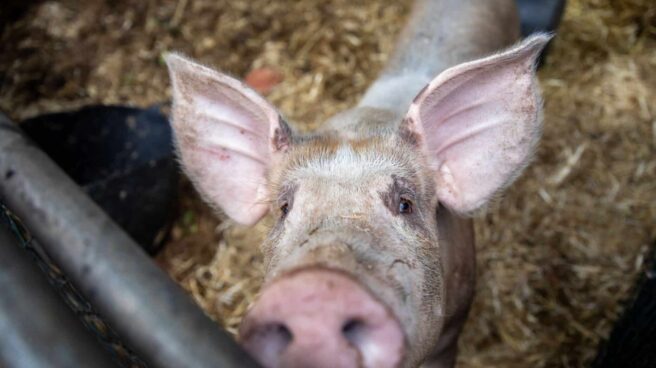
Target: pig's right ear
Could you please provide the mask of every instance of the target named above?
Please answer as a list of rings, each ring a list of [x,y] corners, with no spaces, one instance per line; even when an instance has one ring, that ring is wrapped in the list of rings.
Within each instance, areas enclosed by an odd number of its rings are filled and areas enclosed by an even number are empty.
[[[203,197],[214,206],[221,209],[236,222],[251,226],[267,213],[268,206],[266,202],[267,194],[266,175],[275,157],[288,149],[291,142],[291,131],[273,106],[255,92],[237,80],[175,54],[169,54],[165,57],[172,82],[173,104],[172,124],[179,158],[185,171]]]

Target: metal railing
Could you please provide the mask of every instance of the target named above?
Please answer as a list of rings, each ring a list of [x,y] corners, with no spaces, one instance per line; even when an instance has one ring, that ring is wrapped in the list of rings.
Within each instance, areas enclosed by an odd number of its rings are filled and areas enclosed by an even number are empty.
[[[25,137],[17,126],[0,113],[0,200],[19,217],[41,245],[47,254],[81,293],[124,341],[148,365],[154,367],[257,367],[256,363],[236,343],[230,336],[205,315],[181,289],[92,201],[42,152]]]

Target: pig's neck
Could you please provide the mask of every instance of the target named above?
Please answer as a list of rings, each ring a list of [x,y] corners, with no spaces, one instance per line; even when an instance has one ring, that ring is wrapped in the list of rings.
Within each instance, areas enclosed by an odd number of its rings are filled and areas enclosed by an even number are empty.
[[[406,112],[411,102],[421,89],[437,75],[448,67],[492,53],[509,45],[517,40],[519,27],[514,0],[418,0],[416,3],[387,66],[377,80],[371,85],[358,105],[360,107],[372,107],[388,110],[400,116]]]

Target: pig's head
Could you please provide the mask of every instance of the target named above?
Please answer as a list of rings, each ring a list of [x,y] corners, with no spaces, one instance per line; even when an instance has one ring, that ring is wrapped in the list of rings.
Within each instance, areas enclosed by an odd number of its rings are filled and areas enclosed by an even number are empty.
[[[261,295],[246,317],[241,329],[242,344],[265,366],[360,367],[392,367],[419,363],[439,339],[445,317],[446,294],[442,262],[436,210],[465,215],[479,209],[517,177],[526,165],[540,135],[540,102],[534,71],[535,58],[548,39],[538,35],[505,52],[450,68],[433,80],[417,95],[404,118],[375,109],[361,109],[334,119],[351,119],[346,125],[361,121],[359,133],[350,136],[335,131],[303,136],[294,133],[273,106],[241,82],[176,55],[166,57],[173,83],[173,122],[176,144],[182,165],[202,196],[237,222],[250,226],[269,211],[276,219],[263,246],[267,278]],[[376,123],[389,128],[366,129]]]

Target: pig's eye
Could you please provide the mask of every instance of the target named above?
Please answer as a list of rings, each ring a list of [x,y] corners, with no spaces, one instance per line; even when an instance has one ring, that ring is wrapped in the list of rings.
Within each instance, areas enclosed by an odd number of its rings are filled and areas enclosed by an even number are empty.
[[[282,185],[277,197],[274,202],[278,207],[280,212],[279,217],[280,223],[284,220],[289,212],[292,211],[294,202],[294,195],[296,190],[298,186],[293,183],[289,183]]]
[[[398,211],[401,214],[411,214],[413,210],[413,203],[409,199],[401,197],[399,202]]]
[[[280,210],[282,214],[283,217],[286,216],[289,210],[289,204],[286,202],[281,205]]]

